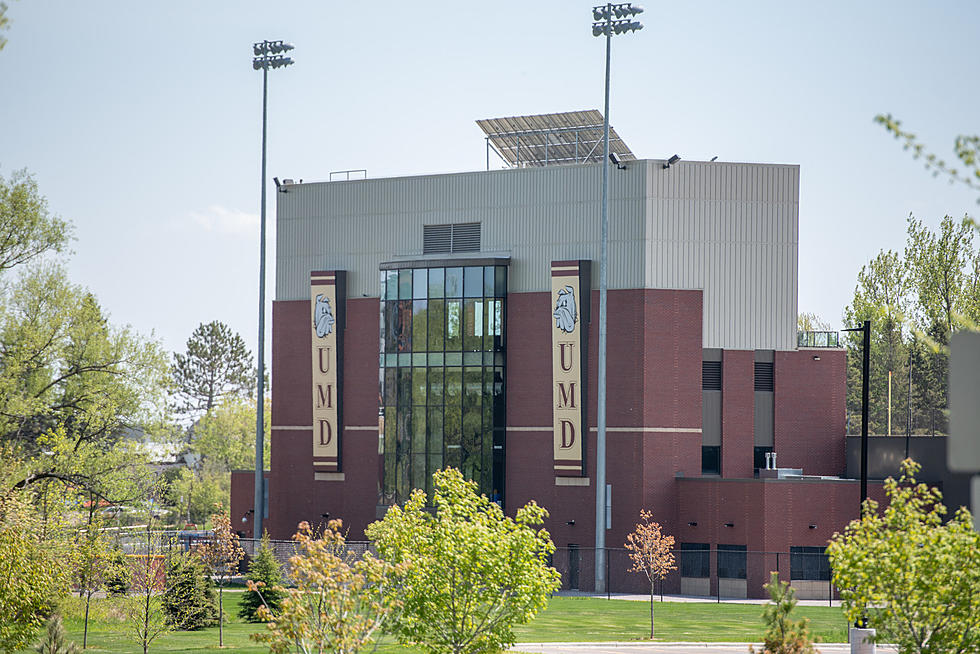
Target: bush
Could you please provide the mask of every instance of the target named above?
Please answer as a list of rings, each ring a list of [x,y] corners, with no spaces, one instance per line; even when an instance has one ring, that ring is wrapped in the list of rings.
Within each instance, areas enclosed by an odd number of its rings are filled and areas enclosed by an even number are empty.
[[[169,624],[180,630],[196,630],[216,624],[218,615],[217,600],[213,582],[198,557],[188,553],[172,554],[168,562],[166,584],[163,596],[163,608]]]
[[[55,613],[48,621],[45,635],[40,642],[35,646],[34,650],[40,654],[78,654],[79,650],[76,644],[72,641],[68,641],[61,617]]]
[[[265,605],[273,615],[278,614],[285,594],[276,588],[282,586],[283,580],[280,564],[275,558],[267,536],[263,536],[260,547],[254,559],[250,562],[246,578],[258,584],[263,584],[260,591],[246,590],[243,594],[240,602],[239,617],[249,622],[259,622],[263,621],[257,614],[258,607]]]
[[[105,585],[107,593],[111,596],[119,596],[126,595],[130,588],[132,581],[132,573],[129,564],[121,550],[115,550],[110,557],[111,564],[106,578]]]

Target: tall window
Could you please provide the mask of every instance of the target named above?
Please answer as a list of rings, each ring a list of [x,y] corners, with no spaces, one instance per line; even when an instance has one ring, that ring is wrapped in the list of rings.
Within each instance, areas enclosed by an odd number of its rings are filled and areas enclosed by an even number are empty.
[[[458,467],[467,478],[476,482],[484,494],[502,500],[503,489],[505,412],[504,407],[504,322],[507,279],[507,266],[476,266],[392,269],[381,271],[381,328],[380,349],[381,451],[383,455],[383,481],[381,501],[386,504],[404,501],[415,487],[431,492],[431,475],[443,467]]]

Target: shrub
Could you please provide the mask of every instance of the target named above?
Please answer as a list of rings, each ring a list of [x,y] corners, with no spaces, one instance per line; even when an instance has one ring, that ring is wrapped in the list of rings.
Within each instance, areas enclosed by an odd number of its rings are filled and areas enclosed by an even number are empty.
[[[244,591],[240,603],[239,617],[249,622],[260,622],[264,621],[257,615],[258,607],[265,605],[274,616],[279,613],[284,593],[277,588],[282,586],[283,580],[281,568],[273,553],[267,536],[263,536],[259,549],[254,558],[249,565],[246,579],[262,585],[259,591],[249,589]]]
[[[45,634],[41,641],[35,646],[34,650],[40,654],[78,654],[79,650],[76,644],[72,641],[68,641],[60,615],[54,614],[48,621]]]
[[[163,608],[169,624],[180,630],[196,630],[216,624],[218,615],[217,600],[213,582],[205,570],[201,561],[194,555],[182,552],[171,556],[168,563],[166,584],[163,596]]]
[[[130,588],[132,581],[132,573],[129,565],[124,555],[121,550],[115,550],[111,556],[111,562],[110,571],[107,575],[105,582],[106,591],[111,596],[119,596],[126,595]]]

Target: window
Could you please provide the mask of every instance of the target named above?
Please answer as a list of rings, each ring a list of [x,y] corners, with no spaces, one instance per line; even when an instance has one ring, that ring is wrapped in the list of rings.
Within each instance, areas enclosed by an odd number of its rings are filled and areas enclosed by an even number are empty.
[[[746,546],[742,545],[733,545],[719,544],[717,556],[718,577],[732,579],[746,579]]]
[[[702,475],[720,475],[720,446],[702,446]]]
[[[790,580],[816,580],[829,581],[831,577],[830,572],[829,560],[823,547],[790,547]]]
[[[681,551],[681,577],[688,577],[705,578],[710,576],[710,548],[708,543],[681,543],[680,547]]]
[[[431,491],[431,476],[436,470],[449,466],[457,467],[488,496],[503,493],[505,419],[504,326],[507,268],[503,265],[476,265],[463,267],[415,268],[382,271],[379,373],[381,409],[380,443],[383,469],[381,504],[403,502],[415,487]]]

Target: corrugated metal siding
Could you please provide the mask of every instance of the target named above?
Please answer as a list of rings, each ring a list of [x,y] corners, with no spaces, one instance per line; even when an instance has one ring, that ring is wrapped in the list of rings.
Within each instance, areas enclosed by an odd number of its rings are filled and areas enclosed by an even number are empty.
[[[798,276],[798,209],[799,167],[782,165],[681,162],[664,171],[660,162],[648,162],[646,288],[704,289],[703,346],[707,348],[748,349],[795,349]]]
[[[377,297],[380,262],[423,258],[423,225],[481,222],[481,253],[511,256],[510,292],[547,291],[551,260],[590,259],[596,262],[594,284],[598,284],[601,181],[601,165],[594,164],[295,185],[278,194],[276,299],[285,300],[308,298],[309,270],[347,269],[350,297]],[[610,170],[609,288],[638,288],[704,289],[703,347],[735,349],[793,349],[795,345],[797,277],[799,167],[793,166],[682,162],[664,171],[661,161],[637,161],[626,170]]]

